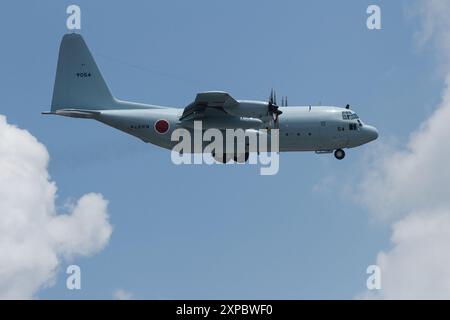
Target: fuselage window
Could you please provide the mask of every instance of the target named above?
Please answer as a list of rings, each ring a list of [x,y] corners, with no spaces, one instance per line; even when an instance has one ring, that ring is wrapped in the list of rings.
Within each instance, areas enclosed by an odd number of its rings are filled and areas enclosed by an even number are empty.
[[[357,130],[357,124],[355,123],[350,123],[349,126],[349,130]]]
[[[351,115],[351,112],[347,111],[343,111],[342,114],[343,121],[344,120],[349,120],[349,116]]]
[[[342,115],[343,120],[354,120],[359,119],[358,115],[355,113],[348,111],[344,111],[343,110]]]

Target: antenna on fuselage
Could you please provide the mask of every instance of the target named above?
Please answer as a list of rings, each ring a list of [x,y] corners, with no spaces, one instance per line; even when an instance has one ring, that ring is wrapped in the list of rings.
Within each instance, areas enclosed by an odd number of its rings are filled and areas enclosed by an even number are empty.
[[[350,109],[350,105],[348,103],[345,108],[348,109]]]

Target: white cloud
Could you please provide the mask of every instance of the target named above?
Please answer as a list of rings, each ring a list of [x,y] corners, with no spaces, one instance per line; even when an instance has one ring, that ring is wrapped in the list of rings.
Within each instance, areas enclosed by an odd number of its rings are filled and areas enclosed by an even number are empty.
[[[442,101],[431,116],[411,135],[405,150],[385,152],[369,170],[360,189],[362,202],[372,211],[376,217],[392,221],[399,220],[393,224],[392,248],[386,252],[379,252],[376,262],[381,268],[382,290],[376,293],[367,293],[362,296],[373,298],[402,299],[434,298],[450,300],[450,146],[449,142],[450,134],[450,35],[448,31],[450,27],[450,1],[427,0],[419,2],[418,13],[423,25],[419,38],[423,43],[433,41],[441,61],[440,70],[445,76],[445,86],[442,96]]]
[[[102,195],[93,193],[82,196],[72,207],[67,214],[58,214],[55,209],[56,185],[50,180],[47,168],[49,157],[46,147],[27,131],[8,124],[5,117],[0,114],[0,299],[32,299],[39,289],[53,284],[56,271],[64,257],[87,256],[94,254],[103,248],[108,242],[112,231],[107,212],[107,202]]]
[[[450,27],[450,19],[448,19],[450,12],[449,4],[447,0],[423,0],[417,2],[415,7],[413,5],[413,13],[420,19],[422,26],[416,34],[417,41],[420,47],[423,47],[431,43],[436,50],[436,54],[440,61],[440,66],[442,67],[444,74],[448,73],[450,66],[450,35],[448,31]]]
[[[444,94],[442,103],[432,115],[421,126],[418,130],[411,135],[406,150],[395,151],[385,148],[384,156],[378,157],[376,162],[370,170],[361,186],[363,202],[380,217],[385,218],[397,217],[414,211],[432,209],[439,207],[450,207],[450,199],[448,191],[450,187],[450,170],[447,169],[450,162],[450,149],[448,142],[450,135],[450,127],[448,123],[450,116],[450,89],[447,84]]]
[[[387,252],[379,252],[376,261],[381,270],[381,280],[382,290],[378,291],[375,290],[365,294],[364,298],[403,299],[450,299],[450,223],[450,214],[449,209],[413,213],[393,225],[393,234],[391,240],[393,248]]]
[[[117,289],[113,294],[113,298],[116,300],[132,300],[134,296],[133,293],[130,292],[122,289]]]

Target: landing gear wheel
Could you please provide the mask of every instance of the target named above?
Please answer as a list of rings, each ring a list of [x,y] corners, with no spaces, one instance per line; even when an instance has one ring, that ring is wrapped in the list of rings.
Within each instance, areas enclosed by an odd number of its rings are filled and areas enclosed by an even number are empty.
[[[336,159],[340,160],[344,159],[345,155],[345,151],[341,149],[337,149],[334,153],[334,155],[336,158]]]

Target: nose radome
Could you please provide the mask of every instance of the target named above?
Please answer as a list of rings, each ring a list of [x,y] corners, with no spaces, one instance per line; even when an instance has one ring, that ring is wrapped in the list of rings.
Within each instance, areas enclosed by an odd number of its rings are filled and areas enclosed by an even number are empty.
[[[367,133],[369,141],[373,141],[377,139],[379,136],[378,130],[375,127],[371,126],[366,126]]]

